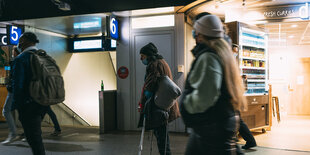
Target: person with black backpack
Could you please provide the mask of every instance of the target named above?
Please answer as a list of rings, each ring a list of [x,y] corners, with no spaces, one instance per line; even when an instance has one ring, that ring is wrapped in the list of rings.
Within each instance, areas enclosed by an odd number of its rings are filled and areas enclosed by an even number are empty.
[[[45,51],[40,50],[36,47],[36,43],[40,43],[37,37],[33,32],[26,32],[21,35],[17,48],[21,51],[20,55],[16,57],[13,66],[13,75],[12,84],[13,98],[12,109],[17,109],[19,114],[19,119],[24,129],[25,135],[34,155],[45,155],[45,150],[42,139],[41,122],[49,107],[49,105],[60,103],[64,100],[64,85],[62,76],[61,76],[59,68],[56,63],[51,57],[47,55]]]

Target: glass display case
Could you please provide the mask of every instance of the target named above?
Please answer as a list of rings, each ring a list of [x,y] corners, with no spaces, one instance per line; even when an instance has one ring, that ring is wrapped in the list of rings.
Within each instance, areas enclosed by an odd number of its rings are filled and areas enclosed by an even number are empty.
[[[268,93],[268,83],[267,79],[268,75],[268,62],[267,55],[268,57],[267,45],[267,41],[268,37],[266,33],[262,31],[254,30],[249,28],[243,27],[239,27],[239,61],[240,71],[241,75],[247,79],[246,91],[246,95],[263,95]]]
[[[269,99],[268,72],[268,36],[265,31],[254,26],[250,26],[246,24],[239,22],[226,23],[229,30],[229,35],[232,39],[232,43],[239,45],[238,63],[240,70],[240,75],[243,79],[244,84],[246,89],[245,94],[247,100],[248,106],[248,111],[241,111],[241,116],[244,121],[250,129],[262,129],[264,133],[268,127],[270,129],[270,108]]]

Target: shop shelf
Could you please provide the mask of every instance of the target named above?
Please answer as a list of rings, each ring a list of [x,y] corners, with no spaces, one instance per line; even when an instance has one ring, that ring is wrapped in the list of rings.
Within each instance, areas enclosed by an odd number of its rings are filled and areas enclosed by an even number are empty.
[[[244,96],[256,96],[267,95],[269,93],[245,93]]]
[[[265,79],[265,74],[250,74],[244,73],[241,75],[246,75],[249,80],[249,78],[252,79],[261,79],[259,78]]]
[[[246,81],[251,82],[267,82],[265,80],[261,79],[262,80],[254,79],[249,79]]]
[[[265,89],[265,87],[248,87],[248,89]]]
[[[261,70],[265,70],[267,68],[261,67],[247,67],[243,66],[240,68],[245,69],[250,69]]]
[[[260,31],[258,31],[256,30],[243,27],[241,27],[242,32],[247,32],[253,34],[260,35],[258,36],[263,36],[267,33]]]
[[[264,43],[266,41],[263,39],[259,39],[246,36],[243,35],[243,37],[242,35],[243,39],[251,40],[260,42]]]
[[[262,46],[256,47],[251,46],[253,45],[245,44],[241,44],[243,45],[239,45],[243,47],[244,50],[244,48],[247,49],[253,49],[258,50],[258,48],[261,52],[265,52],[266,50],[266,48]]]
[[[266,61],[266,59],[259,58],[245,57],[242,56],[239,58],[244,59],[255,60],[262,61]]]
[[[255,45],[243,43],[243,44],[240,45],[243,46],[244,46],[258,48],[265,49],[267,47],[263,46]]]

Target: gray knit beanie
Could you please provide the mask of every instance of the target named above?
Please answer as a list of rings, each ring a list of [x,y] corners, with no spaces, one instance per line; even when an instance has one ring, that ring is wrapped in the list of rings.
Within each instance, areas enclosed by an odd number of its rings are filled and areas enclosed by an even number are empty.
[[[209,37],[224,37],[224,33],[223,26],[221,21],[217,16],[213,15],[205,15],[197,20],[194,25],[194,28],[196,32]]]

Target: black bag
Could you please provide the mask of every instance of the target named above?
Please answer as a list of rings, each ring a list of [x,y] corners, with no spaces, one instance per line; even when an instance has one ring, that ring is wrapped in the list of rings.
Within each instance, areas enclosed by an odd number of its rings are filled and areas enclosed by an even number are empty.
[[[40,49],[41,50],[33,51],[26,51],[31,53],[30,62],[32,77],[30,82],[29,89],[30,95],[33,100],[38,103],[45,106],[51,105],[63,102],[65,98],[65,93],[63,77],[62,76],[59,68],[54,59],[48,55],[45,51]]]
[[[165,110],[169,110],[175,103],[177,98],[181,95],[181,89],[167,76],[162,76],[159,81],[158,89],[157,90],[154,100],[155,104],[160,108]]]

